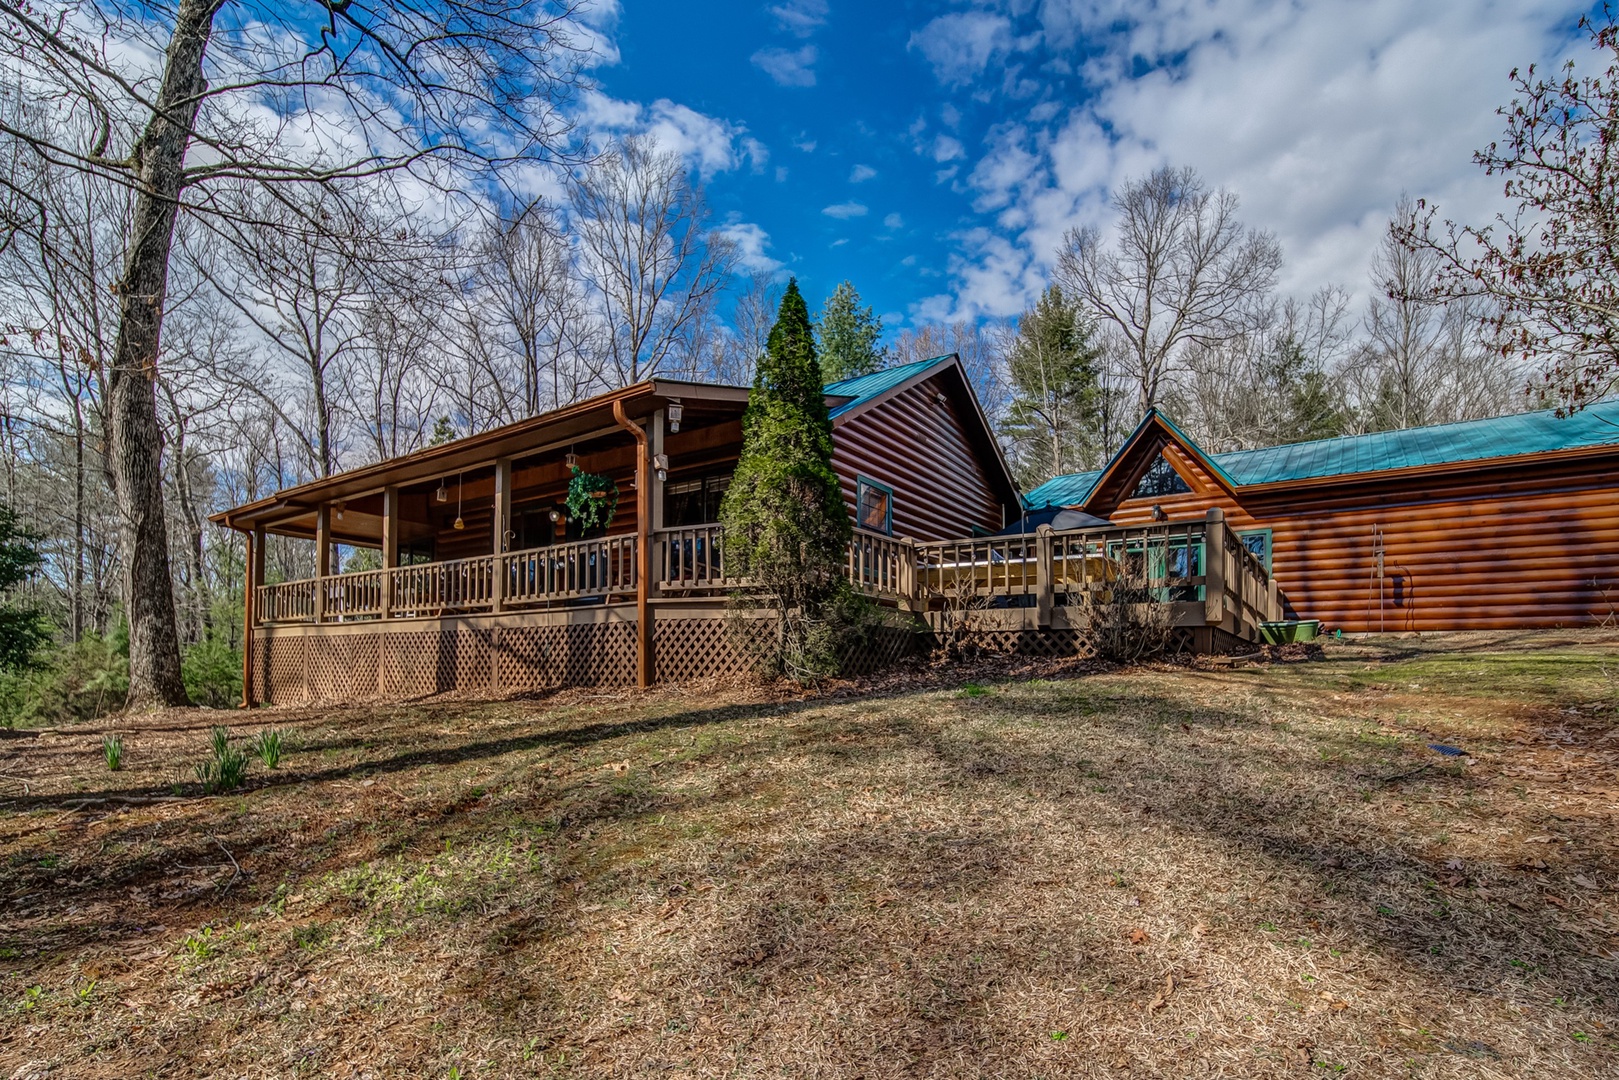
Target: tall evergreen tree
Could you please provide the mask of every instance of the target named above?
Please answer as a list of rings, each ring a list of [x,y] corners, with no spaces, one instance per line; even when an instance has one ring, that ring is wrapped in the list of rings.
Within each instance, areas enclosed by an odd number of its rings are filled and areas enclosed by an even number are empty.
[[[850,281],[845,280],[837,286],[825,303],[815,326],[823,375],[829,383],[876,372],[886,364],[886,350],[879,345],[883,329],[881,318],[874,315],[871,306],[861,306],[860,296]]]
[[[1016,335],[1008,349],[1006,364],[1013,393],[1002,432],[1010,442],[1019,481],[1031,487],[1053,476],[1089,468],[1108,448],[1101,444],[1103,395],[1097,371],[1100,349],[1093,341],[1094,331],[1058,286],[1053,285],[1018,319]]]
[[[43,558],[38,548],[39,537],[21,525],[10,507],[0,503],[0,599],[0,667],[0,671],[15,671],[31,666],[36,653],[49,641],[50,628],[34,605],[13,598],[13,591],[28,580],[42,566]]]
[[[760,361],[743,421],[743,446],[734,477],[720,508],[728,570],[755,583],[779,621],[779,650],[771,659],[778,670],[800,680],[817,678],[836,669],[836,613],[849,588],[843,572],[852,527],[832,461],[832,425],[823,392],[823,380],[808,312],[795,281],[790,281]]]

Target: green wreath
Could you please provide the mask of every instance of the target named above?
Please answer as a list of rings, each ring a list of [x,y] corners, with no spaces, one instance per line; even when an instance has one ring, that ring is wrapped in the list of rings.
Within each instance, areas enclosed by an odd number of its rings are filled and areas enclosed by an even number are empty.
[[[611,524],[617,507],[619,494],[616,483],[607,476],[582,472],[576,464],[573,468],[566,501],[570,516],[584,529],[598,526],[605,528]]]

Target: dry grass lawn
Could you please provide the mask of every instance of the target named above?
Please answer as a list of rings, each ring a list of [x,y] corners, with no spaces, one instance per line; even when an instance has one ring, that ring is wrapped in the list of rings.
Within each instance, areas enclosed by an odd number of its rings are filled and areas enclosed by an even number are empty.
[[[1330,645],[1319,663],[980,674],[925,673],[800,700],[761,689],[566,694],[523,702],[426,701],[390,707],[172,713],[0,739],[0,1077],[526,1076],[795,1077],[1594,1077],[1619,1075],[1619,804],[1619,634],[1583,633],[1394,638]],[[182,792],[216,722],[245,738],[266,725],[286,729],[294,747],[275,772],[256,764],[242,793],[165,802],[119,801]],[[127,766],[114,774],[101,762],[102,731],[123,732]],[[1427,749],[1435,741],[1464,748],[1461,760]]]

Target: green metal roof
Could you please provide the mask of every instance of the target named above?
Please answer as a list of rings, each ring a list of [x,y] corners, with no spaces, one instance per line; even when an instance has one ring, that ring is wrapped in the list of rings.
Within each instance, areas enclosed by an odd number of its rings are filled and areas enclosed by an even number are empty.
[[[1619,400],[1598,403],[1563,419],[1548,411],[1322,440],[1205,456],[1240,487],[1544,453],[1608,445],[1619,445]],[[1056,477],[1027,494],[1030,507],[1083,503],[1101,473],[1089,472]]]
[[[824,389],[828,396],[849,398],[850,400],[833,405],[830,415],[835,418],[870,401],[929,369],[953,358],[954,353],[882,369],[871,374],[827,384]]]
[[[1027,493],[1024,500],[1030,509],[1040,509],[1052,506],[1073,506],[1083,502],[1102,474],[1099,470],[1057,476]]]

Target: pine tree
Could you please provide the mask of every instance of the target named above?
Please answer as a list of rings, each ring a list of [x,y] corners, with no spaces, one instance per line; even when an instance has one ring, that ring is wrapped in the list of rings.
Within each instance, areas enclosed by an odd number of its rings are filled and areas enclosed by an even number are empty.
[[[19,523],[15,513],[9,506],[0,503],[0,596],[5,598],[0,604],[0,671],[16,671],[32,666],[36,654],[50,639],[50,627],[33,604],[11,598],[13,591],[28,580],[42,565],[43,558],[38,548],[40,538]]]
[[[779,652],[769,658],[777,669],[799,680],[813,679],[836,670],[839,613],[850,590],[843,573],[852,528],[832,462],[832,428],[808,310],[794,280],[783,297],[764,355],[760,358],[743,423],[743,446],[733,479],[720,509],[728,570],[753,582],[779,621]]]
[[[1096,368],[1101,350],[1092,342],[1094,331],[1054,284],[1017,321],[1017,333],[1007,353],[1007,369],[1013,392],[1003,432],[1011,444],[1020,482],[1033,487],[1051,476],[1090,468],[1098,456],[1109,449],[1101,445],[1103,395]]]
[[[872,373],[882,368],[887,360],[886,350],[878,345],[883,331],[881,319],[873,314],[871,307],[860,305],[860,297],[851,282],[846,280],[837,286],[825,303],[815,326],[816,337],[819,345],[822,372],[829,383]]]

